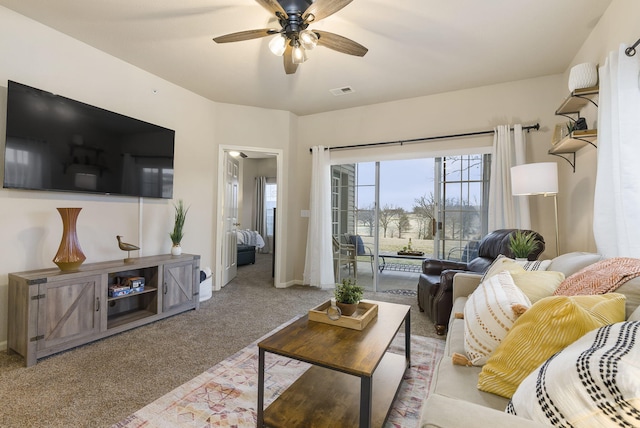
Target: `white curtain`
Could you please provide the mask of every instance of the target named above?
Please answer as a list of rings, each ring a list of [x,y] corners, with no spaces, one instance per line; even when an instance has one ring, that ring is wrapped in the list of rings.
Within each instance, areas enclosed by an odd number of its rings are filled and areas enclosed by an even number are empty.
[[[267,232],[265,202],[265,187],[267,182],[267,178],[263,176],[256,177],[256,186],[255,193],[256,197],[255,202],[255,229],[263,238],[265,245],[257,252],[264,253],[269,253],[270,247],[269,238]]]
[[[313,146],[312,151],[312,171],[310,195],[310,214],[308,227],[306,253],[304,273],[304,283],[313,286],[324,288],[333,288],[335,284],[333,268],[333,262],[331,220],[331,200],[330,161],[329,151],[322,146]]]
[[[624,52],[627,46],[621,45],[617,52],[612,50],[599,72],[599,88],[597,170],[594,201],[594,235],[598,252],[608,258],[621,256],[628,257],[640,257],[640,169],[637,162],[640,157],[640,60],[639,56],[627,57]]]
[[[495,128],[494,141],[492,152],[488,212],[488,226],[489,232],[499,229],[510,228],[530,229],[531,225],[530,220],[529,202],[527,197],[520,196],[516,197],[512,196],[511,186],[510,167],[526,163],[525,154],[525,135],[521,124],[515,124],[513,134],[514,138],[512,139],[509,125],[502,125]]]

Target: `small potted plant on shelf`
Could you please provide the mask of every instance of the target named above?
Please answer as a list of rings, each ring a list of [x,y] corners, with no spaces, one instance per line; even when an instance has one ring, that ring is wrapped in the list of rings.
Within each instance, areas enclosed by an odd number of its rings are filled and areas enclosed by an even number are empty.
[[[509,246],[513,254],[516,259],[522,259],[527,260],[530,253],[531,253],[537,249],[539,244],[536,238],[535,234],[522,231],[518,230],[509,236]]]
[[[182,200],[178,200],[177,204],[174,204],[175,211],[175,215],[174,226],[173,231],[169,233],[171,239],[173,244],[171,251],[171,255],[180,255],[182,251],[181,246],[181,241],[184,235],[184,226],[186,218],[187,213],[189,208],[185,208],[184,204]]]
[[[336,304],[340,310],[342,315],[349,316],[353,314],[357,309],[359,301],[362,299],[364,291],[363,287],[357,285],[355,281],[350,278],[346,279],[343,279],[342,284],[337,284],[334,292],[334,296],[336,300]]]

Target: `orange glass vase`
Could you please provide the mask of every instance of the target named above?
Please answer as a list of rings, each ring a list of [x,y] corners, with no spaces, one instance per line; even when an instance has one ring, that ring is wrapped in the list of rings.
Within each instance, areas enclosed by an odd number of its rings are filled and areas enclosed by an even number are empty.
[[[75,270],[79,268],[81,264],[85,261],[86,257],[83,253],[79,243],[76,231],[76,224],[81,208],[56,208],[62,217],[63,227],[63,232],[61,242],[56,255],[52,261],[62,270],[65,271]]]

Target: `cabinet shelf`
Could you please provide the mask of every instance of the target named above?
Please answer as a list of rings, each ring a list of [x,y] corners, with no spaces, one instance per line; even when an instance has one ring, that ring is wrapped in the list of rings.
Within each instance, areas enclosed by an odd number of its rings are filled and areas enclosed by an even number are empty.
[[[107,329],[112,329],[124,325],[149,317],[156,315],[154,312],[147,310],[132,310],[132,311],[121,313],[117,315],[109,317]]]
[[[153,287],[144,287],[146,288],[142,291],[120,296],[114,297],[110,297],[109,296],[108,301],[112,301],[129,298],[135,297],[135,296],[148,293],[157,292],[157,288]]]

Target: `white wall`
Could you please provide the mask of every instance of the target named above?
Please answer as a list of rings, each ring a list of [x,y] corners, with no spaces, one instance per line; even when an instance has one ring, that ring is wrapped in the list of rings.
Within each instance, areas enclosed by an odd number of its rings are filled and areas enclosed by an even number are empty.
[[[185,252],[201,255],[201,266],[213,266],[216,255],[215,216],[217,204],[217,170],[219,145],[239,142],[264,147],[285,148],[289,145],[292,115],[286,112],[215,103],[0,6],[0,138],[4,141],[5,129],[7,81],[12,80],[66,96],[83,102],[176,130],[174,199],[183,199],[190,208],[182,244]],[[23,191],[0,189],[0,233],[5,244],[0,247],[0,314],[7,314],[7,273],[55,266],[52,261],[61,239],[62,223],[55,207],[82,207],[78,222],[78,237],[88,263],[122,258],[127,255],[117,248],[116,235],[123,235],[126,241],[141,246],[141,256],[169,253],[171,243],[168,235],[173,223],[173,201],[51,192]],[[6,315],[0,318],[0,346],[6,340],[7,324]]]
[[[300,131],[300,146],[297,165],[300,176],[296,183],[298,195],[296,208],[292,212],[308,209],[309,200],[308,196],[310,160],[309,147],[316,145],[335,146],[389,141],[490,130],[497,125],[521,123],[526,125],[538,122],[542,125],[541,131],[528,133],[527,155],[530,162],[543,161],[554,161],[546,153],[550,146],[555,120],[554,113],[557,101],[563,92],[561,75],[550,76],[388,103],[301,117],[299,121]],[[474,147],[481,152],[493,144],[493,135],[454,140],[448,139],[408,145],[351,150],[346,155],[341,151],[336,151],[332,156],[344,158],[348,157],[351,161],[428,156],[447,153],[457,149]],[[548,242],[546,256],[553,257],[554,250],[553,201],[532,201],[533,215],[533,227],[546,237]],[[298,216],[293,226],[300,231],[298,245],[304,245],[306,234],[307,220]],[[304,252],[298,256],[296,278],[301,277],[304,263]]]

